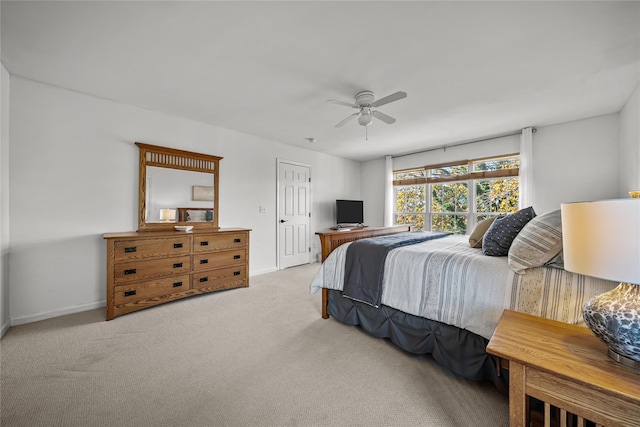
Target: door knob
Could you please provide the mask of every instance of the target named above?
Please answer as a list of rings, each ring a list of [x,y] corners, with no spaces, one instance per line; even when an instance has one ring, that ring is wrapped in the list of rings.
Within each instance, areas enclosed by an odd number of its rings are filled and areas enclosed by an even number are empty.
[[[281,219],[280,222],[281,223],[288,222],[285,220]]]

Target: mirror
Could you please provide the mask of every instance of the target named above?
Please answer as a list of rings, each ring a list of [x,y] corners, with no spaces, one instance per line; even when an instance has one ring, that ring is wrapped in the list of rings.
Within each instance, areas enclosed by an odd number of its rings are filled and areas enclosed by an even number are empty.
[[[177,225],[189,225],[195,228],[218,228],[218,174],[220,157],[135,142],[140,152],[139,175],[139,231],[149,231],[168,230]]]

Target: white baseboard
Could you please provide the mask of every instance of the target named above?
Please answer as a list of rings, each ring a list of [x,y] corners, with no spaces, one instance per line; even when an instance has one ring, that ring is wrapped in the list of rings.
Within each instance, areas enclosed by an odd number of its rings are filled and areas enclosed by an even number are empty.
[[[98,301],[98,302],[71,307],[44,313],[40,313],[11,319],[10,326],[15,326],[61,316],[85,311],[107,306],[106,305],[106,301]]]
[[[255,276],[270,273],[277,271],[279,270],[275,267],[270,268],[256,271],[251,271],[249,277]]]
[[[0,329],[0,339],[4,336],[9,329],[10,329],[11,325],[10,321],[8,319],[8,321],[4,323]]]

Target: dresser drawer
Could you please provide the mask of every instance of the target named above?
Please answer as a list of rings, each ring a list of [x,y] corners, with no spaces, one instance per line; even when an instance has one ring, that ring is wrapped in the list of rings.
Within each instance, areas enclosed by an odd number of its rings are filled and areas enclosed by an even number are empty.
[[[141,283],[120,285],[115,287],[114,301],[116,305],[120,305],[142,300],[150,299],[178,292],[185,291],[190,289],[190,280],[189,275],[182,275],[168,278],[157,279]]]
[[[116,284],[120,283],[138,281],[184,273],[188,273],[191,269],[191,257],[188,255],[179,257],[157,259],[125,262],[116,263],[114,267],[114,278]]]
[[[212,235],[193,235],[193,252],[210,252],[220,250],[243,248],[248,245],[248,234],[242,233],[228,233],[230,234]]]
[[[191,238],[190,236],[180,236],[182,237],[163,238],[128,240],[118,241],[114,242],[114,256],[116,261],[151,258],[156,257],[189,254]]]
[[[194,271],[199,271],[237,264],[242,264],[246,263],[246,248],[233,251],[225,251],[209,253],[199,254],[193,256],[193,267]]]
[[[246,265],[240,265],[235,267],[228,267],[215,270],[211,270],[206,272],[194,273],[192,281],[192,289],[198,289],[207,288],[210,290],[230,288],[242,286],[246,286],[247,280],[247,270]]]

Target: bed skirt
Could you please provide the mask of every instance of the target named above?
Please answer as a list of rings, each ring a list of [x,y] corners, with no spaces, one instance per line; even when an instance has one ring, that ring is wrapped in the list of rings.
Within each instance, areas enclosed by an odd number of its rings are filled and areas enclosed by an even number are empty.
[[[405,351],[419,355],[431,355],[436,362],[455,374],[467,379],[476,381],[487,380],[492,381],[500,391],[508,390],[508,374],[504,370],[498,375],[496,357],[485,352],[488,340],[467,330],[432,320],[405,313],[384,305],[377,309],[369,305],[342,297],[342,291],[330,290],[327,310],[329,315],[340,322],[354,326],[359,326],[366,332],[374,337],[390,339],[392,343]]]

